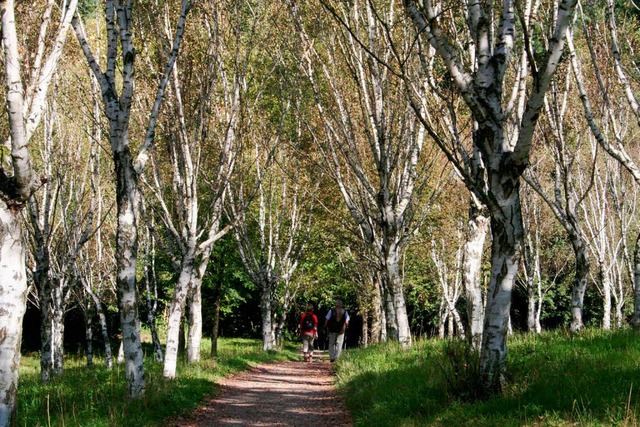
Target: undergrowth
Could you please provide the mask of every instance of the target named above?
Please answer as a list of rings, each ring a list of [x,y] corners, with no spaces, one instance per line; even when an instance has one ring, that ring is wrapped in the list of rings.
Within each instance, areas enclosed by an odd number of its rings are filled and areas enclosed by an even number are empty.
[[[337,365],[338,384],[353,415],[356,426],[608,426],[640,426],[640,337],[632,330],[609,332],[589,330],[577,335],[560,332],[510,336],[508,344],[507,385],[500,395],[484,398],[476,389],[480,386],[477,356],[463,343],[454,341],[426,340],[416,342],[411,350],[403,350],[393,343],[362,349],[348,350]]]
[[[261,341],[244,339],[220,339],[218,346],[218,357],[209,360],[210,342],[203,342],[203,360],[194,364],[187,364],[180,360],[175,380],[162,379],[162,364],[152,361],[152,350],[147,348],[149,357],[145,359],[146,393],[144,398],[133,401],[126,398],[124,373],[120,365],[109,372],[98,359],[92,368],[86,368],[84,359],[79,357],[65,357],[65,372],[45,386],[40,382],[38,354],[22,356],[17,414],[13,425],[26,427],[49,426],[87,426],[91,427],[114,426],[162,426],[168,419],[187,413],[196,408],[205,396],[215,391],[215,382],[223,377],[263,362],[281,360],[290,360],[296,358],[297,344],[287,345],[283,352],[262,352]]]

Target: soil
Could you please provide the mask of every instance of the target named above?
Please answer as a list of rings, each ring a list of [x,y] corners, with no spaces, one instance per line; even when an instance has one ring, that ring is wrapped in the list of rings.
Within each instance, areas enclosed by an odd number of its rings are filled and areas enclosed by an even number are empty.
[[[291,361],[279,363],[259,365],[248,371],[232,376],[221,381],[217,393],[188,417],[179,419],[175,425],[182,427],[225,426],[337,426],[351,427],[353,424],[342,399],[334,389],[333,365],[328,362],[326,354],[316,351],[313,362]]]

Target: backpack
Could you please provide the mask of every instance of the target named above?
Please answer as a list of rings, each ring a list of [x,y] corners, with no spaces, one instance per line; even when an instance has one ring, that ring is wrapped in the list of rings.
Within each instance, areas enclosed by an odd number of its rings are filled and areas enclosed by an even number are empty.
[[[313,320],[313,315],[310,313],[305,313],[302,322],[302,330],[305,331],[309,331],[314,329],[315,325],[314,321]]]
[[[344,332],[344,328],[346,320],[346,311],[344,311],[342,318],[338,321],[336,310],[331,309],[331,315],[328,321],[327,326],[328,331],[332,333],[337,333],[339,334]]]

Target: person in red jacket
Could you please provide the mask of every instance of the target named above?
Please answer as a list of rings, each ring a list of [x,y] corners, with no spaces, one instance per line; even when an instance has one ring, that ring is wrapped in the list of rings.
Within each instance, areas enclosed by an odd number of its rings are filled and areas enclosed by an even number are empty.
[[[301,315],[299,325],[299,329],[301,334],[303,346],[304,362],[313,362],[313,355],[314,341],[317,336],[318,319],[314,312],[314,305],[308,302],[306,312]]]

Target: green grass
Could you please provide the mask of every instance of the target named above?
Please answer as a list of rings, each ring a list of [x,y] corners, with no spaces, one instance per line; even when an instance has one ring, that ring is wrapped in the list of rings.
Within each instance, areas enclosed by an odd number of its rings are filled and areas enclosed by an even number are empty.
[[[572,336],[558,332],[539,335],[518,335],[509,338],[508,372],[509,385],[502,395],[481,401],[467,402],[448,393],[448,381],[451,377],[451,369],[444,354],[446,342],[433,340],[417,342],[412,350],[404,351],[391,344],[349,351],[340,359],[337,372],[338,384],[353,415],[356,426],[622,426],[640,426],[640,336],[630,329],[615,332],[585,331],[582,335]]]
[[[162,378],[162,365],[149,359],[145,361],[147,387],[145,399],[131,401],[125,398],[125,380],[120,365],[112,371],[106,370],[97,359],[93,368],[86,368],[84,359],[69,357],[65,358],[65,369],[63,375],[46,385],[41,384],[39,378],[39,359],[37,354],[22,356],[16,425],[29,427],[44,426],[160,426],[169,418],[187,413],[197,407],[206,396],[215,392],[215,384],[220,378],[262,362],[295,359],[298,344],[287,344],[283,352],[262,352],[261,341],[242,339],[220,339],[218,347],[219,356],[215,360],[207,359],[210,349],[210,341],[203,342],[203,360],[195,364],[178,363],[176,380],[166,381]]]

